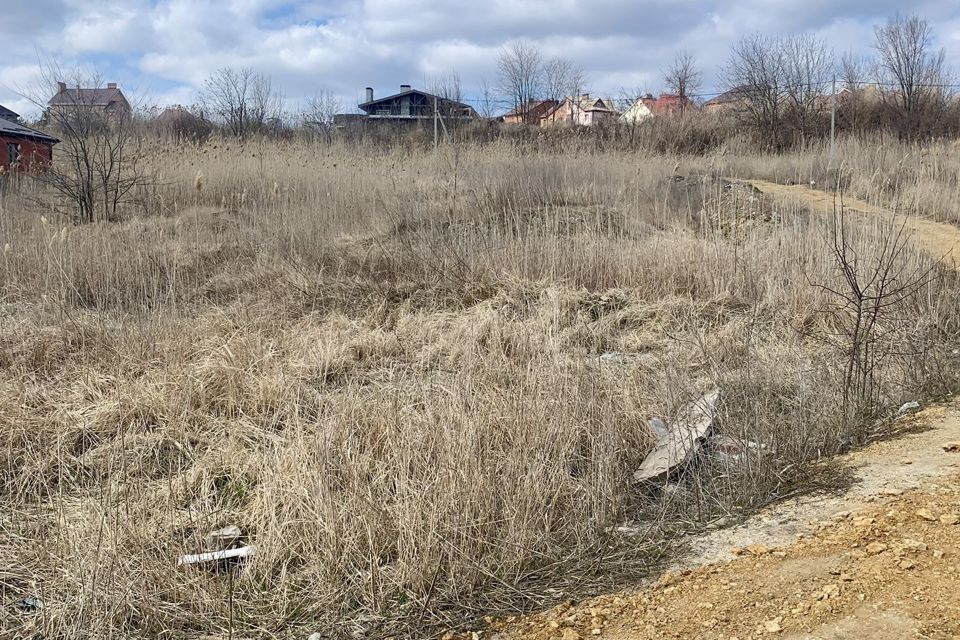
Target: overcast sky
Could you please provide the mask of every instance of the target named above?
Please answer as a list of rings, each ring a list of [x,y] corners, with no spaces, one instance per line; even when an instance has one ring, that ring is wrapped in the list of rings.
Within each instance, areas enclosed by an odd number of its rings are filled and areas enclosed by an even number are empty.
[[[495,84],[496,52],[504,43],[521,38],[538,44],[546,54],[567,57],[585,69],[592,93],[618,95],[622,89],[662,90],[660,71],[680,47],[695,52],[705,75],[705,92],[719,91],[717,76],[731,42],[756,30],[772,34],[815,32],[837,49],[869,53],[874,26],[905,7],[928,18],[953,67],[960,66],[960,2],[949,0],[907,3],[891,0],[491,0],[470,3],[462,0],[59,0],[1,0],[0,29],[5,54],[0,59],[0,102],[27,115],[36,111],[17,92],[37,78],[38,56],[54,58],[64,67],[83,65],[96,68],[104,78],[157,104],[191,104],[209,72],[224,66],[250,66],[273,75],[292,103],[323,88],[337,93],[350,109],[361,99],[364,86],[374,86],[378,96],[396,92],[401,82],[421,87],[430,76],[451,71],[459,72],[468,98],[477,98],[482,79]]]

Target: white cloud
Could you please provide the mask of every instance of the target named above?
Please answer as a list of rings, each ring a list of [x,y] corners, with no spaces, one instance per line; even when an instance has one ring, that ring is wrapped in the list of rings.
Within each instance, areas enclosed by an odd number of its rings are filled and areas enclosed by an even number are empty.
[[[837,49],[868,53],[874,24],[900,9],[900,0],[810,0],[799,7],[794,0],[601,0],[490,0],[485,3],[467,3],[460,0],[116,0],[36,0],[16,3],[0,26],[0,34],[20,32],[55,58],[94,62],[104,67],[104,75],[151,91],[156,99],[188,103],[207,75],[222,66],[250,66],[273,75],[290,100],[297,100],[321,88],[332,89],[350,103],[370,84],[380,93],[392,91],[402,82],[413,83],[456,70],[469,94],[484,80],[494,85],[496,52],[505,42],[523,38],[540,45],[547,54],[568,57],[584,68],[596,93],[616,93],[621,87],[659,90],[661,70],[679,47],[693,50],[701,60],[708,89],[719,89],[716,78],[732,40],[758,30],[777,34],[811,30]],[[953,1],[922,1],[916,10],[929,17],[943,44],[952,56],[960,56],[960,9]],[[32,46],[16,41],[0,69],[0,103],[18,100],[10,86],[22,83],[37,55]]]

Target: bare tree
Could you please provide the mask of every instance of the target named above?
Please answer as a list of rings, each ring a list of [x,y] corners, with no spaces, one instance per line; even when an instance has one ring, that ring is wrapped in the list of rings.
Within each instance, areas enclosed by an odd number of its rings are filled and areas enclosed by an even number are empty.
[[[493,118],[495,111],[495,92],[488,82],[486,78],[482,78],[480,85],[480,98],[478,106],[478,111],[481,117],[488,119]]]
[[[319,90],[305,101],[299,116],[301,124],[311,130],[320,133],[329,141],[332,136],[334,116],[343,109],[343,103],[331,90]]]
[[[250,66],[238,69],[226,67],[215,71],[204,83],[199,100],[205,111],[219,119],[231,134],[240,137],[261,130],[269,120],[280,117],[282,108],[282,95],[274,86],[270,76],[254,71]]]
[[[779,146],[781,132],[781,120],[785,94],[785,77],[782,47],[777,39],[759,33],[743,38],[732,46],[730,57],[722,73],[722,77],[739,98],[739,108],[736,113],[744,123],[753,127],[757,133],[768,137],[768,145]]]
[[[570,96],[575,97],[581,93],[586,83],[586,78],[583,70],[565,58],[552,58],[543,65],[542,94],[544,98],[559,102],[565,97]]]
[[[522,41],[516,41],[502,48],[499,53],[497,62],[498,72],[498,88],[501,94],[507,97],[515,109],[520,112],[524,121],[526,121],[526,111],[529,107],[531,101],[539,97],[543,90],[542,82],[543,72],[543,57],[539,49],[532,44]]]
[[[819,110],[822,106],[821,98],[831,84],[834,70],[834,58],[833,53],[823,40],[807,34],[802,34],[789,37],[783,40],[780,45],[783,70],[787,115],[792,121],[793,129],[802,141],[813,133]]]
[[[67,213],[78,223],[116,219],[120,206],[140,188],[153,182],[144,162],[145,155],[134,115],[134,108],[114,85],[104,85],[101,76],[94,71],[64,71],[54,60],[40,60],[41,71],[36,86],[20,92],[44,112],[43,123],[61,139],[57,149],[58,161],[38,177],[47,182],[70,207]]]
[[[901,133],[917,135],[924,115],[942,104],[946,95],[946,86],[949,82],[943,49],[934,49],[932,29],[927,21],[915,15],[909,16],[898,15],[883,25],[875,28],[875,48],[878,54],[877,75],[882,87],[893,91],[882,91],[885,101],[902,121]]]
[[[694,54],[688,51],[682,51],[677,53],[672,63],[663,74],[664,80],[669,90],[680,98],[681,108],[682,113],[691,97],[702,87],[702,74],[698,68]]]
[[[463,96],[461,76],[455,70],[450,72],[438,73],[426,79],[425,84],[427,91],[441,98],[458,102],[462,102]]]
[[[866,83],[869,73],[869,61],[865,58],[848,51],[842,55],[837,66],[837,75],[843,87],[851,91],[854,91],[860,88]]]

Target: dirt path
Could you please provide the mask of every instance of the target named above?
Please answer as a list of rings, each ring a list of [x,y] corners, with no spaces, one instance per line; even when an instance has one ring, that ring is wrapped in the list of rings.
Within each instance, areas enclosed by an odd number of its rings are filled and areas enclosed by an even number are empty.
[[[911,216],[906,218],[906,228],[913,232],[919,244],[925,248],[930,254],[937,258],[943,257],[949,263],[960,266],[960,228],[952,225]],[[751,184],[762,192],[776,198],[797,200],[816,210],[832,212],[834,204],[834,194],[812,188],[806,185],[786,185],[760,180],[742,181]],[[887,209],[871,204],[848,195],[843,195],[843,202],[847,210],[864,214],[892,217],[894,213]]]
[[[541,640],[690,638],[719,639],[775,638],[805,639],[874,638],[881,640],[960,637],[960,472],[960,452],[945,445],[960,444],[960,405],[932,408],[902,421],[903,426],[923,429],[900,438],[873,444],[838,460],[858,478],[854,486],[842,495],[808,496],[775,505],[738,526],[717,531],[693,541],[689,553],[654,584],[637,591],[606,595],[572,606],[563,606],[526,618],[496,624],[478,635],[505,640]]]
[[[633,591],[601,596],[575,605],[564,605],[529,617],[497,622],[472,636],[502,640],[546,640],[700,638],[707,640],[744,640],[752,638],[901,640],[905,638],[960,639],[960,403],[933,408],[901,420],[900,426],[910,434],[871,445],[837,460],[857,479],[850,489],[837,495],[806,496],[776,504],[736,526],[691,539],[687,552],[657,581]],[[905,223],[928,253],[960,267],[960,228],[911,216]],[[751,185],[774,198],[798,200],[816,210],[832,211],[833,195],[812,188],[751,180]],[[891,211],[845,196],[847,209],[865,215],[894,216]]]

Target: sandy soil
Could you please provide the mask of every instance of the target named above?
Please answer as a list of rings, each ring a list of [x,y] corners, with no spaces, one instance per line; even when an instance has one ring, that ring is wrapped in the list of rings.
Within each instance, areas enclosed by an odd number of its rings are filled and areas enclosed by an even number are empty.
[[[938,222],[913,216],[897,217],[897,222],[905,222],[906,229],[914,233],[917,242],[936,258],[942,258],[949,263],[960,266],[960,228],[950,224]],[[806,185],[785,185],[759,180],[746,181],[764,193],[777,198],[798,200],[819,211],[832,211],[835,203],[834,194],[816,189]],[[849,212],[874,215],[893,216],[892,212],[879,206],[871,204],[848,195],[843,195],[843,205]]]
[[[717,531],[693,541],[688,554],[651,586],[634,591],[607,595],[576,604],[568,604],[530,617],[497,622],[476,636],[509,640],[601,638],[616,640],[667,638],[737,639],[778,637],[796,639],[881,638],[960,638],[960,421],[960,405],[932,408],[900,422],[915,431],[901,438],[876,443],[837,461],[853,473],[858,481],[844,494],[805,497],[776,505],[736,527]]]

